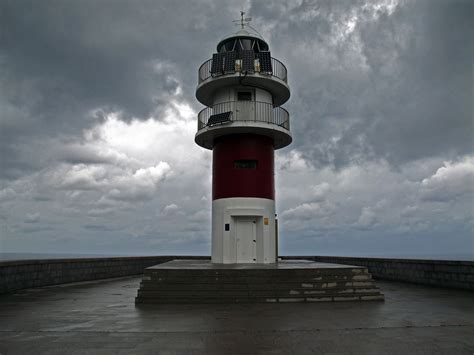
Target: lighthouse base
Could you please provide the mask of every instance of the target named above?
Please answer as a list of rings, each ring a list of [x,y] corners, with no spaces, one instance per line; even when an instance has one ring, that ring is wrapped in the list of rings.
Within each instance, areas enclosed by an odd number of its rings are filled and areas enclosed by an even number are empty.
[[[212,263],[223,264],[271,264],[277,262],[277,248],[275,220],[275,201],[270,199],[260,198],[221,198],[223,199],[214,200],[212,206]]]
[[[384,301],[384,296],[376,286],[366,267],[324,263],[301,260],[285,260],[275,264],[266,265],[244,264],[214,264],[206,260],[174,260],[169,262],[146,268],[136,299],[137,304],[215,303],[251,303],[359,301]]]

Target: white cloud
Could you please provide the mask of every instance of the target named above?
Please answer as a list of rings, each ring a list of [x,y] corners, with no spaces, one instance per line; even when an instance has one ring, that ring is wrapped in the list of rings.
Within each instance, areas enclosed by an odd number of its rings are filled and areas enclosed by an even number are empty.
[[[307,162],[299,163],[300,169],[282,169],[275,174],[279,175],[277,190],[277,203],[283,211],[279,214],[283,230],[287,233],[293,233],[312,230],[322,230],[329,235],[335,233],[353,235],[375,231],[385,234],[390,233],[411,234],[451,224],[467,224],[472,217],[472,198],[473,171],[472,158],[468,157],[456,162],[446,162],[441,166],[433,161],[420,161],[415,164],[410,164],[399,170],[393,170],[386,161],[371,162],[348,166],[337,170],[328,168],[316,169]],[[301,155],[292,151],[279,159],[287,166],[291,166],[291,156],[301,159]],[[446,201],[445,206],[440,206],[437,201]]]
[[[289,152],[283,155],[276,155],[276,166],[280,169],[284,170],[299,171],[305,171],[310,167],[308,163],[303,156],[303,154],[297,150],[290,150]]]
[[[171,169],[168,163],[164,162],[159,162],[159,164],[151,167],[138,169],[133,175],[133,178],[138,181],[144,181],[148,180],[155,184],[157,184],[171,174]]]
[[[162,210],[160,214],[162,216],[170,216],[178,214],[178,213],[182,215],[184,213],[180,210],[179,206],[173,203],[174,204],[169,204],[165,206]]]
[[[0,201],[5,201],[14,199],[16,195],[16,192],[11,188],[5,188],[0,190]]]
[[[290,220],[291,219],[305,220],[314,218],[321,213],[321,206],[317,203],[306,203],[284,211],[281,215],[282,218]]]
[[[196,129],[196,122],[190,118],[197,115],[186,102],[172,101],[165,110],[155,117],[150,118],[144,121],[135,119],[128,123],[119,119],[120,113],[111,113],[106,116],[106,121],[85,133],[85,138],[89,145],[95,146],[98,151],[112,151],[116,154],[143,162],[153,162],[158,159],[163,161],[174,162],[173,166],[179,167],[195,162],[203,152],[194,142],[194,136]]]
[[[60,187],[73,190],[84,190],[97,189],[107,183],[106,179],[107,175],[107,172],[105,168],[101,166],[94,166],[82,164],[78,164],[70,167],[66,172],[62,171],[56,171],[56,179],[60,180]]]
[[[107,188],[108,191],[106,197],[114,200],[129,201],[149,200],[155,198],[158,185],[173,173],[168,163],[164,162],[161,162],[155,166],[139,169],[133,173],[126,175],[118,175],[114,176]]]
[[[128,156],[124,153],[107,146],[96,144],[93,144],[97,142],[90,137],[89,140],[84,142],[79,142],[69,143],[60,147],[61,148],[57,153],[59,157],[64,159],[65,161],[73,164],[77,163],[94,164],[110,164],[124,166],[132,164],[130,163],[140,164],[140,160]]]
[[[443,166],[438,169],[435,174],[422,180],[421,184],[422,190],[422,198],[426,200],[441,201],[448,201],[458,198],[462,196],[465,197],[469,196],[474,197],[474,158],[469,157],[457,162],[445,162]]]
[[[312,198],[317,201],[321,201],[325,199],[326,195],[329,193],[330,189],[330,185],[326,182],[322,182],[321,184],[310,186],[310,190],[312,194]]]
[[[358,220],[355,224],[356,228],[367,229],[371,229],[375,224],[377,220],[376,221],[376,216],[373,210],[369,207],[364,207],[362,210]]]

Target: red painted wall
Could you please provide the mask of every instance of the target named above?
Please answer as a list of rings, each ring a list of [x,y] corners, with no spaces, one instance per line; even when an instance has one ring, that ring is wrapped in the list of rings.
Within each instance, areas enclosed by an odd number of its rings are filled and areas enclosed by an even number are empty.
[[[216,140],[213,149],[213,172],[212,195],[213,200],[222,198],[239,197],[250,197],[265,198],[274,200],[275,193],[274,188],[274,151],[272,139],[264,136],[249,134],[236,134],[222,137]],[[234,160],[257,160],[258,164],[256,169],[238,169],[234,167]]]

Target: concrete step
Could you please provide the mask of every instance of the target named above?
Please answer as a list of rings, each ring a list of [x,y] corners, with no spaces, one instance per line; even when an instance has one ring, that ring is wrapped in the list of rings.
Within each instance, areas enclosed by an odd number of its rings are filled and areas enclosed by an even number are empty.
[[[158,290],[149,290],[143,289],[138,291],[138,297],[152,298],[157,297],[176,297],[180,298],[193,297],[203,298],[214,297],[226,297],[230,298],[247,297],[301,297],[326,296],[353,296],[380,294],[380,290],[376,288],[367,288],[363,289],[346,289],[324,290],[299,290],[295,289],[279,290],[196,290],[170,290],[166,289]]]
[[[372,294],[364,295],[360,295],[342,296],[322,296],[300,297],[236,297],[232,298],[216,297],[203,298],[193,297],[185,297],[181,298],[175,297],[155,297],[151,298],[143,297],[136,297],[136,304],[185,304],[208,303],[280,303],[303,302],[332,302],[365,301],[383,301],[385,297],[381,294]]]
[[[307,277],[311,275],[312,277],[329,276],[351,276],[369,274],[367,268],[359,267],[361,268],[348,268],[326,269],[228,269],[188,269],[184,270],[174,269],[145,269],[144,275],[151,277],[181,277],[185,275],[189,277],[240,277],[244,275],[247,277],[284,277]]]
[[[171,283],[163,282],[155,282],[152,280],[145,280],[140,283],[141,289],[158,289],[181,290],[187,290],[191,289],[200,290],[240,290],[238,289],[251,290],[280,289],[332,289],[339,288],[343,289],[350,288],[365,288],[374,286],[375,284],[373,280],[361,281],[333,281],[329,280],[314,282],[260,282],[248,283],[244,282],[236,283],[223,283],[217,282],[211,283],[175,282]]]
[[[295,277],[278,276],[266,277],[253,277],[245,275],[237,276],[213,276],[209,277],[201,276],[190,277],[185,274],[178,276],[156,276],[150,277],[146,274],[143,279],[145,281],[150,281],[156,283],[165,283],[170,284],[174,283],[215,284],[250,284],[263,283],[267,284],[286,283],[310,283],[333,282],[365,282],[373,280],[370,274],[356,275],[338,275],[316,276],[311,275]]]
[[[383,300],[383,296],[366,268],[316,263],[283,262],[277,265],[217,265],[206,262],[196,262],[174,261],[166,264],[147,268],[136,298],[136,303],[237,303],[260,302],[310,302]]]

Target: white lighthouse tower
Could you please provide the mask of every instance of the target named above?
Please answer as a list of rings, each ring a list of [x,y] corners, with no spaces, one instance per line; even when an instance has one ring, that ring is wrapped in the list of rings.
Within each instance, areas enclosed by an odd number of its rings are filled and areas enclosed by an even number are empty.
[[[198,115],[198,129],[194,141],[200,146],[213,151],[212,207],[212,262],[225,264],[244,263],[277,263],[277,237],[275,217],[274,150],[288,146],[293,141],[289,128],[289,113],[281,106],[290,98],[290,91],[287,81],[287,71],[283,63],[272,57],[267,42],[249,24],[242,11],[239,31],[222,39],[217,45],[217,52],[199,67],[196,97],[205,107]]]

